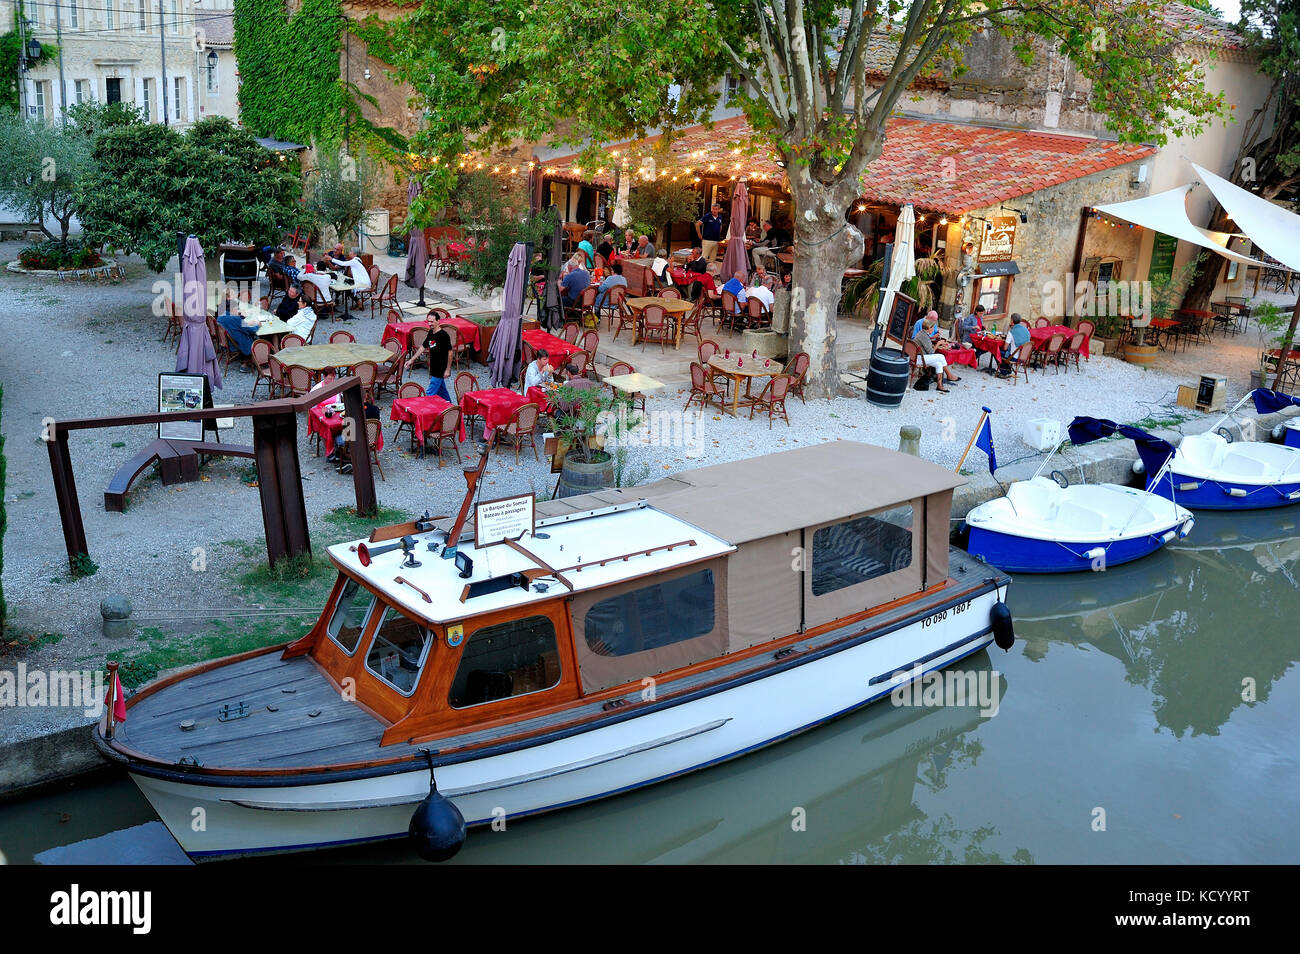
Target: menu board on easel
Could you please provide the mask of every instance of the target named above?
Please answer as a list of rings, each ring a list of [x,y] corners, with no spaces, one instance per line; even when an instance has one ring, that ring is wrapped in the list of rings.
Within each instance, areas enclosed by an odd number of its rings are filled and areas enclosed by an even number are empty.
[[[885,323],[885,338],[901,345],[911,338],[910,330],[914,322],[915,300],[906,295],[896,292],[890,311]]]
[[[209,408],[213,405],[207,376],[203,374],[179,373],[160,373],[158,384],[158,412],[173,412]],[[161,440],[176,440],[202,441],[205,428],[204,420],[158,422],[158,435]]]

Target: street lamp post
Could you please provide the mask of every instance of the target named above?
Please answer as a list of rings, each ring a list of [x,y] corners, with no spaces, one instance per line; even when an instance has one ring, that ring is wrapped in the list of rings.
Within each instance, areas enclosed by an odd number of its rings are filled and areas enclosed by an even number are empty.
[[[163,113],[164,125],[170,126],[167,90],[166,57],[164,13],[164,0],[158,0],[158,10],[160,34],[161,64],[161,101]]]

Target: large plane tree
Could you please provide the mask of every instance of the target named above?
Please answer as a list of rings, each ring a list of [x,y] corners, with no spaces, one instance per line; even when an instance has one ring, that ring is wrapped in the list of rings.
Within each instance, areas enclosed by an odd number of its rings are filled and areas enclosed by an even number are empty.
[[[700,122],[716,107],[720,80],[729,72],[745,80],[744,110],[761,140],[755,146],[776,151],[785,165],[795,211],[790,345],[811,355],[809,383],[816,393],[833,394],[839,384],[834,351],[842,270],[863,254],[863,238],[844,213],[859,196],[864,169],[881,154],[888,120],[915,79],[930,72],[960,72],[963,48],[977,30],[999,31],[1025,61],[1054,46],[1091,81],[1093,104],[1122,138],[1144,140],[1195,132],[1228,107],[1203,84],[1206,65],[1181,56],[1160,12],[1165,0],[1053,0],[1041,3],[962,0],[714,0],[684,4],[628,4],[611,0],[426,0],[405,19],[375,30],[371,48],[413,86],[426,123],[413,145],[432,165],[421,201],[436,205],[453,186],[458,157],[516,141],[573,143],[588,148]],[[886,49],[893,62],[884,78],[868,69],[875,48]]]

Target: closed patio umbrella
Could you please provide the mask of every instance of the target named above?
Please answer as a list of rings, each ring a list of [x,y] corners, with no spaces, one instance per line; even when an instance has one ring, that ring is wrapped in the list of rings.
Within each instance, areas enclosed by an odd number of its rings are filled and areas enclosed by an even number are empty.
[[[428,253],[424,230],[414,226],[408,233],[406,269],[404,284],[411,288],[419,288],[419,306],[425,306],[424,295]],[[412,178],[408,187],[408,221],[412,221],[409,216],[410,206],[420,193],[421,187],[418,179]]]
[[[736,272],[743,271],[747,276],[749,272],[745,243],[748,203],[747,190],[744,180],[739,180],[732,196],[729,230],[729,240],[722,264],[722,276],[724,281],[729,280]]]
[[[915,218],[912,203],[907,203],[902,209],[897,220],[891,260],[891,266],[881,293],[881,308],[878,315],[887,321],[896,293],[901,290],[904,283],[916,275],[914,248]]]
[[[175,371],[180,372],[205,373],[212,387],[222,389],[223,382],[214,347],[207,325],[207,289],[205,255],[199,241],[192,234],[186,241],[180,260],[184,321],[179,343]]]
[[[543,327],[552,331],[560,328],[563,322],[563,310],[560,304],[558,283],[563,265],[563,249],[564,235],[563,224],[556,209],[556,215],[549,256],[543,314],[538,317]]]
[[[489,346],[489,363],[494,387],[508,387],[519,371],[521,334],[522,330],[522,300],[524,287],[528,277],[527,247],[522,243],[516,243],[510,252],[503,295],[502,315]]]

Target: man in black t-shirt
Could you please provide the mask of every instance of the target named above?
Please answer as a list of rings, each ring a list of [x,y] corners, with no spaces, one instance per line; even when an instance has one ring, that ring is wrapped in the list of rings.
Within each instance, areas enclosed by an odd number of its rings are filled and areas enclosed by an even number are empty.
[[[276,306],[275,313],[280,320],[287,322],[292,318],[296,316],[301,306],[301,301],[299,297],[299,287],[290,284],[285,295]]]
[[[431,378],[425,395],[438,395],[451,403],[452,399],[446,385],[446,377],[452,346],[450,335],[443,329],[436,313],[431,312],[428,317],[431,333],[425,344],[408,358],[406,368],[408,372],[427,355],[429,356]]]

